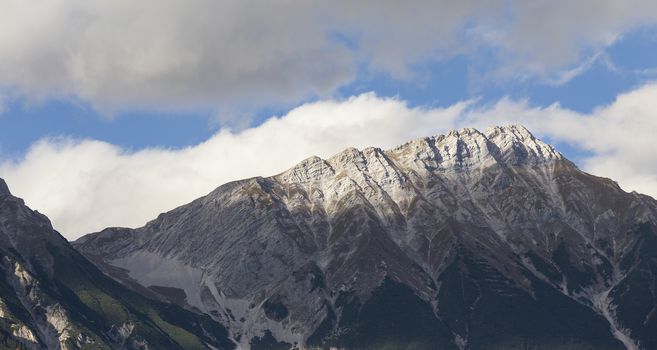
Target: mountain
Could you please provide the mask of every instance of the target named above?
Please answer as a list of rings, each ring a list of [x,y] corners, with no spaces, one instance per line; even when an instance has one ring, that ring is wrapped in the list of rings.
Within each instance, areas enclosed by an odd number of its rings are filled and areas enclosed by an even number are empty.
[[[281,174],[270,177],[258,177],[225,184],[202,198],[163,214],[139,229],[111,228],[81,238],[73,245],[111,276],[136,289],[156,294],[188,309],[208,315],[226,325],[241,349],[287,349],[294,345],[307,348],[380,349],[657,349],[657,202],[646,195],[625,192],[613,181],[584,173],[551,146],[539,140],[522,126],[505,126],[485,130],[463,129],[412,141],[390,150],[350,148],[328,159],[309,158]]]
[[[229,340],[227,330],[209,317],[197,314],[168,303],[152,300],[130,290],[108,277],[80,254],[58,233],[54,231],[48,219],[43,215],[28,208],[21,199],[12,196],[5,182],[0,178],[0,349],[234,349],[236,344]]]

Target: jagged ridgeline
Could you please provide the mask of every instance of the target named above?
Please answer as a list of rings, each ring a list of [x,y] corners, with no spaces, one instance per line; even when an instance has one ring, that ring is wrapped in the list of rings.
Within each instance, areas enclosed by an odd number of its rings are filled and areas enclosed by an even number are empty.
[[[210,315],[227,326],[233,339],[244,349],[288,348],[293,345],[318,348],[381,349],[657,349],[656,281],[657,203],[647,196],[625,192],[613,181],[587,174],[521,126],[511,126],[485,130],[464,129],[413,141],[387,151],[375,148],[346,150],[326,160],[314,156],[277,176],[252,178],[223,185],[205,197],[163,214],[140,229],[108,229],[79,239],[74,245],[115,278],[158,294],[186,308]]]
[[[200,345],[227,346],[223,334],[241,349],[475,349],[657,349],[657,202],[648,196],[624,192],[614,181],[584,173],[554,149],[518,125],[485,130],[465,129],[412,141],[390,150],[350,148],[328,159],[310,158],[281,174],[267,178],[259,177],[225,184],[204,197],[166,213],[139,229],[111,228],[81,238],[73,245],[98,267],[133,291],[111,284],[141,301],[135,305],[152,305],[158,313],[164,306],[185,308],[189,323],[172,323]],[[198,329],[197,315],[216,327],[216,334]],[[117,334],[133,323],[114,322]],[[65,272],[45,274],[55,280]],[[77,254],[78,264],[91,265]],[[157,326],[166,335],[166,327]]]

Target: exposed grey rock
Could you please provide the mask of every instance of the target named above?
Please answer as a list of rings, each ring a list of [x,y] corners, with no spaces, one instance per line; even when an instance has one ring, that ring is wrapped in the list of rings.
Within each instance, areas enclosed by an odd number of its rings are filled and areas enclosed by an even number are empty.
[[[0,348],[65,350],[70,349],[146,349],[151,348],[182,349],[187,348],[232,349],[235,345],[227,339],[227,333],[221,325],[205,316],[201,316],[174,306],[146,298],[122,286],[105,275],[71,246],[52,226],[45,216],[28,208],[21,199],[11,196],[4,183],[0,178],[0,267]],[[112,329],[118,329],[119,338],[111,337]],[[167,329],[172,334],[163,334],[160,327]]]
[[[490,347],[527,338],[541,341],[536,328],[554,329],[554,339],[581,342],[593,347],[639,349],[657,343],[656,337],[644,336],[657,322],[650,312],[650,292],[644,296],[646,309],[636,311],[647,317],[644,326],[628,327],[629,321],[617,318],[619,285],[626,287],[628,276],[642,268],[642,276],[656,276],[654,265],[644,266],[647,258],[638,256],[637,250],[656,235],[657,202],[647,196],[624,192],[614,181],[582,172],[551,146],[537,139],[523,126],[506,126],[485,130],[463,129],[431,137],[417,139],[390,150],[349,148],[326,160],[313,156],[277,176],[252,178],[223,185],[206,196],[164,214],[139,229],[112,228],[83,237],[74,245],[111,275],[125,283],[157,290],[185,291],[180,305],[208,314],[227,325],[242,348],[249,348],[252,340],[270,336],[290,344],[328,344],[345,340],[352,331],[364,335],[368,325],[344,323],[349,307],[365,321],[370,299],[386,306],[390,293],[403,296],[407,287],[419,300],[403,299],[414,305],[429,304],[437,326],[449,334],[449,346],[464,349]],[[506,303],[545,311],[490,311]],[[486,333],[501,324],[509,333],[502,340]],[[532,315],[541,320],[531,329]],[[656,283],[648,277],[637,283]],[[358,345],[359,335],[348,339]]]
[[[3,179],[0,179],[0,195],[10,195],[10,192],[8,187],[6,183]]]

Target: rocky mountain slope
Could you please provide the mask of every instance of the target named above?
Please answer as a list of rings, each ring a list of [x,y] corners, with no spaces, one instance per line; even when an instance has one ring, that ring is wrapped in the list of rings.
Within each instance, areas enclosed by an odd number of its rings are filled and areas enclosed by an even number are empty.
[[[233,349],[236,345],[229,340],[226,329],[208,317],[191,312],[174,305],[149,299],[124,287],[104,274],[78,252],[58,233],[52,229],[50,222],[45,216],[26,207],[22,200],[11,195],[4,181],[0,178],[0,349],[222,349]]]
[[[241,349],[285,349],[293,345],[311,348],[388,349],[657,349],[657,201],[644,195],[624,192],[615,182],[584,173],[553,148],[537,139],[520,125],[479,130],[464,129],[437,136],[418,139],[387,151],[376,148],[346,150],[328,159],[309,158],[282,174],[227,183],[204,197],[163,214],[140,229],[111,228],[79,239],[74,246],[109,274],[136,289],[157,294],[191,310],[207,314],[226,325]]]

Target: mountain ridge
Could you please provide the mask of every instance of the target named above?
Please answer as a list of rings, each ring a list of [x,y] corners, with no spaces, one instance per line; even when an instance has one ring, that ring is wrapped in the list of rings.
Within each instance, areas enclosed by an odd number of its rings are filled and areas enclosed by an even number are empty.
[[[4,181],[0,178],[0,348],[23,349],[130,349],[164,348],[173,349],[193,348],[200,349],[231,349],[236,346],[227,339],[226,329],[208,317],[195,314],[174,305],[148,299],[122,286],[105,275],[73,248],[66,239],[53,229],[47,217],[26,207],[23,200],[12,195]]]
[[[236,181],[221,186],[207,195],[161,215],[140,229],[111,228],[81,238],[73,244],[107,273],[129,285],[168,293],[170,301],[208,315],[227,325],[239,347],[257,349],[259,344],[273,342],[319,347],[376,348],[382,341],[391,344],[417,343],[420,349],[434,344],[461,349],[500,348],[529,345],[539,348],[567,348],[648,349],[657,345],[653,331],[656,321],[650,307],[656,303],[649,276],[656,276],[650,250],[657,221],[657,204],[652,198],[624,191],[613,181],[584,173],[552,147],[536,138],[523,126],[492,127],[482,132],[469,128],[414,140],[386,151],[377,148],[347,149],[327,159],[312,156],[278,175]],[[398,305],[412,305],[433,330],[389,327],[400,319],[413,321]],[[620,289],[630,287],[643,303],[635,306]],[[645,316],[644,322],[630,321],[630,314]],[[494,305],[505,305],[514,311],[506,312]],[[548,328],[554,338],[545,336]]]

